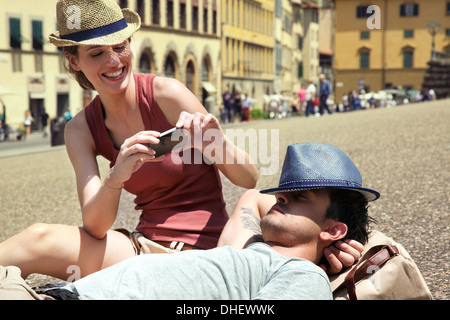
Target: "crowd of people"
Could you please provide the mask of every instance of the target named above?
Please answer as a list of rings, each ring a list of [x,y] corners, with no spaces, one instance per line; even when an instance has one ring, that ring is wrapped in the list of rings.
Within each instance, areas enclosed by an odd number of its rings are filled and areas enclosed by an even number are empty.
[[[220,110],[220,118],[223,123],[233,123],[237,117],[241,122],[250,120],[250,111],[253,105],[252,99],[248,95],[247,93],[242,93],[236,90],[232,93],[227,86],[222,96],[223,100],[223,104]]]
[[[329,80],[325,79],[325,75],[320,75],[319,78],[320,83],[318,91],[312,81],[307,80],[306,85],[301,88],[294,96],[291,107],[292,111],[292,115],[303,115],[307,117],[310,115],[320,116],[326,113],[331,114],[335,112],[347,112],[367,109],[391,107],[405,104],[436,100],[436,95],[433,89],[419,91],[411,90],[408,91],[395,89],[388,89],[375,92],[366,92],[363,88],[358,92],[355,90],[343,95],[340,103],[336,103],[332,94],[333,92]]]

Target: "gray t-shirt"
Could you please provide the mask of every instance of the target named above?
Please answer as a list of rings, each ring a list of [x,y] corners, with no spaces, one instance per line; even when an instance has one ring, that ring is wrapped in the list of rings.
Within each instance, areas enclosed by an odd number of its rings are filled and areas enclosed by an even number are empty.
[[[242,250],[237,250],[230,247],[221,247],[209,250],[198,250],[186,251],[174,254],[148,254],[136,256],[68,285],[69,288],[74,288],[83,299],[156,299],[187,300],[191,299],[202,300],[219,299],[223,300],[276,299],[333,299],[328,278],[322,269],[310,261],[298,258],[286,258],[264,243],[255,243]]]

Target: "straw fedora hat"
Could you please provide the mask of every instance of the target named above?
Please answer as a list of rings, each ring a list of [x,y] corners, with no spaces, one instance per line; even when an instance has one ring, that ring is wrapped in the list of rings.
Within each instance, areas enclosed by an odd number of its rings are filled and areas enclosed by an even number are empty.
[[[325,143],[300,143],[289,145],[287,151],[278,187],[259,191],[266,194],[274,194],[278,192],[292,192],[301,190],[330,188],[347,189],[356,191],[362,194],[367,201],[373,201],[379,198],[380,194],[374,190],[362,187],[362,178],[360,172],[351,160],[343,151],[336,147]]]
[[[135,12],[129,9],[121,9],[115,0],[58,0],[56,6],[57,26],[59,30],[49,35],[49,41],[58,47],[71,46],[102,45],[115,45],[121,43],[130,37],[140,28],[141,22],[140,16]]]

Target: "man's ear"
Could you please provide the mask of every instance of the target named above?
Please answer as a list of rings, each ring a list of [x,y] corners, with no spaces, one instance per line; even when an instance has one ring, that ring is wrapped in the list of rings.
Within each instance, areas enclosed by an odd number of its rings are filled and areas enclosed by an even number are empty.
[[[78,64],[78,58],[74,55],[66,52],[65,55],[66,59],[67,59],[69,64],[74,71],[81,71],[81,69]]]
[[[320,236],[321,240],[326,241],[331,241],[333,242],[341,239],[345,237],[346,234],[348,229],[346,225],[346,224],[337,221],[333,221],[330,225],[321,231]]]

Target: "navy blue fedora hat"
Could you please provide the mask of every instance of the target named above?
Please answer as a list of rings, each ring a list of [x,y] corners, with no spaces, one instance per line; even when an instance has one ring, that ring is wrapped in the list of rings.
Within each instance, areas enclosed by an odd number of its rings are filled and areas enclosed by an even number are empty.
[[[359,192],[365,197],[367,201],[373,201],[379,198],[380,194],[377,191],[362,187],[362,178],[360,172],[351,160],[343,151],[336,147],[325,143],[300,143],[288,145],[286,154],[278,187],[269,189],[261,190],[260,193],[274,194],[278,192],[290,192],[299,190],[329,188],[349,189]]]

